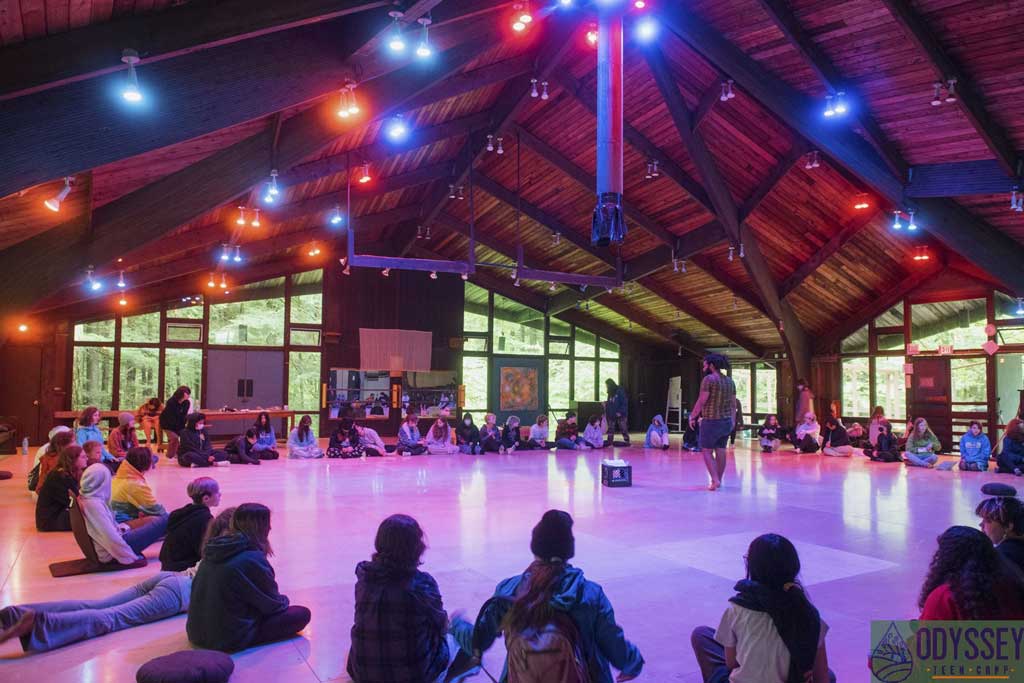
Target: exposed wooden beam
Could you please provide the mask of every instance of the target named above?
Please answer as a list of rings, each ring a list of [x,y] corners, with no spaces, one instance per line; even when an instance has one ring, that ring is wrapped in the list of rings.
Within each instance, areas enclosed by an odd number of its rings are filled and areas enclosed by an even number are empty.
[[[813,254],[811,258],[805,261],[780,284],[779,293],[781,297],[786,297],[791,293],[826,261],[837,252],[853,237],[869,224],[884,214],[880,211],[869,212],[864,215],[859,216],[844,226]]]
[[[706,118],[713,110],[715,105],[721,101],[721,81],[717,80],[703,92],[694,113],[693,124],[694,129],[699,128]]]
[[[816,74],[825,87],[832,93],[841,91],[857,102],[856,116],[867,137],[874,143],[893,171],[902,176],[906,171],[906,165],[895,146],[868,111],[868,99],[861,94],[850,80],[843,77],[833,63],[804,29],[796,16],[784,0],[759,0],[760,5],[772,20],[780,31]]]
[[[734,295],[752,307],[771,320],[773,318],[759,296],[746,285],[717,266],[707,254],[701,254],[693,257],[691,262],[712,278],[722,284]]]
[[[906,193],[908,197],[920,198],[931,197],[950,197],[1009,193],[1019,185],[1018,178],[1007,175],[999,161],[995,160],[971,161],[919,165],[911,168]]]
[[[170,7],[161,12],[132,15],[8,46],[0,52],[0,72],[6,75],[0,85],[0,101],[22,96],[67,84],[125,71],[120,59],[120,50],[131,47],[140,53],[142,68],[168,59],[360,12],[384,8],[392,3],[384,0],[295,0],[283,3],[253,3],[249,0],[222,0],[214,4],[198,3]]]
[[[807,144],[801,139],[797,139],[790,150],[775,166],[772,171],[758,186],[739,209],[740,220],[745,221],[750,217],[761,203],[775,188],[791,169],[809,150]]]
[[[773,321],[782,321],[782,337],[798,375],[805,376],[810,372],[810,352],[802,325],[792,308],[778,294],[777,284],[761,251],[754,231],[741,221],[738,208],[722,175],[700,132],[692,129],[692,114],[687,108],[669,64],[659,48],[651,45],[645,52],[646,60],[676,128],[687,149],[690,157],[702,179],[718,218],[734,243],[744,245],[746,257],[741,260],[760,298]]]
[[[729,74],[741,87],[782,121],[832,159],[855,175],[883,200],[892,206],[905,207],[904,185],[888,168],[875,149],[855,132],[822,120],[820,103],[801,93],[756,62],[707,23],[686,10],[678,3],[659,8],[659,17],[663,24],[717,68]],[[918,202],[918,224],[953,250],[964,248],[961,252],[976,264],[990,272],[1014,291],[1024,293],[1024,269],[1019,268],[1024,259],[1024,247],[1002,232],[997,231],[950,200],[930,200]],[[975,245],[985,241],[987,249],[979,250],[964,246],[965,241]]]
[[[686,348],[697,355],[703,355],[704,348],[683,331],[672,325],[661,321],[655,317],[646,313],[615,295],[609,295],[602,298],[598,303],[602,306],[620,315],[672,343],[677,344],[681,343],[680,335],[683,334],[687,340]]]
[[[54,291],[78,279],[88,264],[107,261],[110,254],[129,251],[155,239],[236,197],[263,180],[270,161],[272,131],[266,130],[101,207],[93,213],[94,237],[84,242],[73,222],[35,236],[0,253],[0,288],[6,293],[0,308],[17,310],[27,307],[45,293]],[[488,47],[491,41],[486,39],[456,46],[438,54],[428,75],[417,65],[406,67],[364,85],[362,90],[376,103],[375,114],[384,118],[401,109],[406,102],[458,70]],[[311,108],[287,120],[282,126],[277,153],[278,163],[283,167],[294,165],[331,143],[338,135],[336,116],[332,116],[329,105]]]
[[[951,58],[922,18],[914,9],[908,0],[882,0],[884,4],[910,39],[925,55],[937,81],[945,82],[952,78],[957,80],[955,88],[958,103],[967,118],[1007,174],[1018,174],[1019,156],[1005,130],[994,121],[985,108],[983,99],[974,85],[973,79]]]

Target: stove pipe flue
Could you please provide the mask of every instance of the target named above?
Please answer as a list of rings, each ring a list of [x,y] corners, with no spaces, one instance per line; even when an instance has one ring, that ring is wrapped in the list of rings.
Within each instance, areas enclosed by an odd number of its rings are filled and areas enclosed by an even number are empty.
[[[627,230],[622,211],[623,173],[623,18],[621,10],[602,6],[599,10],[598,35],[597,93],[597,142],[596,146],[597,166],[597,202],[592,221],[592,244],[602,247],[623,242]]]

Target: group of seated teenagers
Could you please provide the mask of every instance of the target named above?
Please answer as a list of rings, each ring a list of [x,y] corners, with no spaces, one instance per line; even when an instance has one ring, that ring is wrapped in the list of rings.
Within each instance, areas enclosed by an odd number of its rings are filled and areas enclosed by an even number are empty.
[[[460,681],[481,671],[481,657],[501,634],[508,654],[499,680],[518,680],[524,669],[571,671],[577,680],[612,683],[612,667],[619,671],[617,682],[638,677],[645,663],[638,647],[626,638],[604,590],[569,562],[576,556],[572,517],[565,511],[548,510],[533,528],[529,546],[531,558],[526,570],[500,582],[471,621],[445,610],[440,585],[420,568],[426,547],[424,530],[407,514],[390,515],[378,527],[371,558],[356,565],[355,606],[347,671],[356,683],[392,683],[396,681]],[[298,635],[312,619],[309,608],[293,605],[279,590],[270,561],[271,510],[259,503],[244,503],[213,516],[210,510],[222,502],[217,481],[202,476],[187,485],[191,503],[171,513],[160,557],[162,572],[109,598],[7,606],[0,611],[0,643],[18,637],[25,652],[39,652],[184,613],[187,638],[197,647],[232,652]],[[799,581],[801,562],[795,546],[782,535],[767,533],[752,540],[744,556],[746,573],[735,586],[716,628],[697,626],[690,638],[704,683],[746,680],[774,683],[833,681],[825,644],[828,627]],[[920,620],[1024,620],[1024,505],[1010,486],[1004,495],[985,499],[975,509],[982,530],[956,525],[941,534],[917,599]],[[110,471],[101,463],[94,463],[83,476],[83,489],[109,486]],[[89,505],[114,516],[101,498],[91,498]],[[113,555],[120,562],[134,561],[134,549]]]

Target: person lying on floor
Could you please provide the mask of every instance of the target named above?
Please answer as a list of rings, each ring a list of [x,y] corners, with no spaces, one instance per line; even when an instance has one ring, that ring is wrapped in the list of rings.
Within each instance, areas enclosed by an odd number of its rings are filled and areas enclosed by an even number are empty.
[[[164,537],[166,531],[167,517],[143,517],[133,528],[127,524],[117,523],[111,508],[111,475],[104,463],[97,463],[86,468],[81,477],[78,501],[85,523],[88,534],[93,543],[98,559],[101,563],[117,562],[128,566],[141,559],[143,550]]]
[[[196,568],[191,566],[180,572],[163,571],[125,590],[103,599],[93,600],[74,600],[10,606],[0,610],[0,643],[18,636],[24,652],[42,652],[128,628],[154,622],[188,611],[192,582]],[[227,530],[234,508],[228,508],[206,526],[204,542],[218,536]]]
[[[228,457],[228,461],[234,464],[244,464],[261,465],[261,460],[259,454],[255,449],[258,437],[255,427],[250,427],[242,434],[234,438],[226,445],[225,450]]]
[[[654,416],[646,434],[644,448],[661,449],[666,451],[669,447],[668,429],[661,414]]]
[[[198,563],[204,543],[204,533],[213,517],[210,508],[217,507],[222,499],[218,482],[210,477],[200,477],[187,484],[187,494],[192,502],[173,511],[169,516],[166,535],[160,553],[160,559],[163,571],[182,571]]]
[[[111,505],[116,521],[134,527],[143,523],[146,518],[162,518],[161,522],[165,529],[168,514],[163,505],[158,502],[144,475],[153,466],[154,460],[152,451],[147,447],[134,447],[129,450],[112,480]]]
[[[193,582],[186,629],[189,641],[197,647],[231,652],[297,635],[310,622],[311,614],[307,607],[290,605],[289,599],[279,592],[274,571],[266,558],[274,554],[268,538],[271,527],[271,510],[259,503],[245,503],[236,507],[228,532],[210,541],[206,546]]]
[[[83,448],[77,445],[68,445],[59,452],[56,466],[49,473],[39,490],[36,504],[35,517],[37,530],[45,532],[56,531],[71,531],[70,508],[73,500],[79,493],[79,480],[88,463]]]
[[[991,452],[991,445],[987,436],[982,431],[979,421],[972,421],[967,432],[962,436],[959,445],[961,458],[957,468],[966,471],[987,471]]]
[[[201,413],[193,413],[188,415],[185,428],[180,434],[180,441],[177,445],[177,461],[181,467],[208,467],[221,463],[228,464],[228,457],[225,451],[213,448],[212,442],[205,428],[205,415]]]

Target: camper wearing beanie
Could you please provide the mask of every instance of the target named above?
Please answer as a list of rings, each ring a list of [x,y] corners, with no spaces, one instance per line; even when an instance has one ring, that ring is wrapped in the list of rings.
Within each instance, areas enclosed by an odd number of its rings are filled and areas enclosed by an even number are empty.
[[[575,634],[564,633],[570,640],[574,639],[578,652],[577,666],[590,674],[591,683],[613,683],[612,665],[630,679],[641,672],[644,661],[637,647],[625,638],[622,628],[615,621],[613,608],[600,585],[586,579],[581,570],[568,563],[575,553],[572,517],[565,511],[548,510],[533,529],[530,547],[534,560],[523,574],[505,580],[498,584],[493,597],[483,605],[473,629],[473,645],[476,656],[490,648],[499,633],[504,632],[509,656],[500,680],[504,683],[510,679],[510,666],[514,677],[518,651],[526,646],[522,633],[553,627],[563,632],[575,630]],[[453,624],[453,631],[470,626],[464,623]],[[572,625],[565,625],[566,617],[572,621]]]
[[[111,454],[118,458],[124,458],[130,449],[140,446],[135,425],[135,417],[132,413],[126,412],[121,412],[118,418],[119,426],[110,431],[107,445]]]

